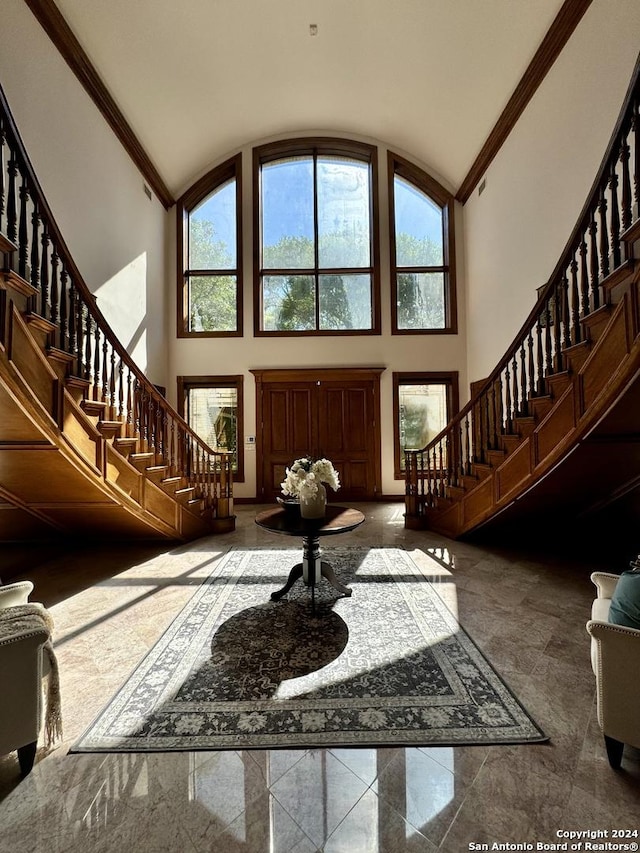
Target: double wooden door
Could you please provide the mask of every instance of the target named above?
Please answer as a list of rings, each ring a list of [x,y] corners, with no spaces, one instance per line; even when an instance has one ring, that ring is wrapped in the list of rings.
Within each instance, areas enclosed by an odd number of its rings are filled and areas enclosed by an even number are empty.
[[[257,493],[260,500],[271,501],[281,492],[280,485],[285,476],[285,469],[296,459],[307,455],[330,459],[339,473],[341,486],[337,495],[328,490],[329,500],[341,502],[376,499],[380,491],[379,377],[383,368],[354,368],[356,369],[253,370],[256,379],[257,401]]]

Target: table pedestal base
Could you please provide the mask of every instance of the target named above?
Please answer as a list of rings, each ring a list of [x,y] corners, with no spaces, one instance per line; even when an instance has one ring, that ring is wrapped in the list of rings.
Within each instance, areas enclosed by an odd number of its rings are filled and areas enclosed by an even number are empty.
[[[321,554],[319,544],[319,537],[305,536],[303,540],[303,561],[295,565],[291,570],[286,583],[281,589],[271,594],[271,601],[277,601],[287,593],[296,581],[302,577],[306,585],[311,587],[312,601],[315,605],[315,587],[321,576],[325,577],[331,586],[346,596],[351,596],[352,590],[341,583],[338,579],[333,568],[328,562],[321,560]]]

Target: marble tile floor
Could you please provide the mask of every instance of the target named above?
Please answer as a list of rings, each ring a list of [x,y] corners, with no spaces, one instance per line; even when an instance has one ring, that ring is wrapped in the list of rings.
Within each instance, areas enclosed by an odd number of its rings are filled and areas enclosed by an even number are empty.
[[[0,853],[71,853],[82,852],[277,853],[451,853],[492,848],[493,843],[523,845],[515,850],[565,842],[564,831],[640,830],[640,751],[626,748],[621,772],[609,768],[595,714],[594,687],[585,628],[593,595],[589,572],[604,567],[577,560],[453,542],[435,534],[404,530],[402,503],[361,504],[368,522],[340,539],[340,544],[393,545],[405,548],[429,567],[462,624],[548,735],[548,744],[492,747],[272,750],[140,754],[68,755],[68,748],[104,706],[229,546],[283,547],[282,541],[254,525],[257,506],[237,506],[237,531],[176,547],[114,545],[106,549],[65,549],[20,572],[35,582],[34,600],[43,601],[54,614],[64,713],[64,742],[49,752],[40,749],[32,774],[21,781],[15,753],[0,757]]]

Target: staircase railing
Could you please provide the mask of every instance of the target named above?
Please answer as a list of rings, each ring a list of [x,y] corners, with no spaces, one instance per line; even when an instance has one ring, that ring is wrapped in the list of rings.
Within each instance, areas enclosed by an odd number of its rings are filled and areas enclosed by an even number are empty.
[[[451,488],[464,486],[464,477],[472,476],[472,464],[489,463],[490,450],[502,450],[503,436],[517,434],[517,418],[532,416],[533,401],[550,393],[551,377],[567,369],[570,348],[586,341],[589,334],[583,320],[608,304],[607,287],[628,264],[624,237],[640,216],[640,56],[606,153],[578,221],[555,269],[540,293],[539,299],[511,345],[489,377],[463,408],[435,438],[422,449],[405,449],[406,515],[408,519],[424,516],[427,510],[451,495]]]
[[[227,518],[232,511],[232,483],[231,454],[214,450],[199,437],[148,380],[114,334],[74,262],[56,223],[22,142],[4,94],[0,87],[0,232],[13,244],[12,269],[26,285],[29,313],[47,321],[48,351],[69,363],[69,375],[82,381],[85,399],[98,404],[101,420],[120,425],[122,437],[138,438],[138,450],[155,454],[153,464],[166,464],[170,476],[184,476],[187,485],[195,488],[195,497],[204,500],[205,508],[212,517]]]

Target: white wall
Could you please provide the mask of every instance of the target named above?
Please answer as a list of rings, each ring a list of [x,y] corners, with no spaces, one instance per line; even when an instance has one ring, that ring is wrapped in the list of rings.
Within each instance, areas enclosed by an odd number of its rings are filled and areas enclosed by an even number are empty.
[[[168,215],[155,196],[150,202],[143,189],[143,178],[23,0],[2,0],[2,48],[0,52],[0,80],[21,136],[58,225],[80,271],[117,336],[152,382],[167,385],[166,312],[167,291],[166,242]]]
[[[467,298],[468,332],[467,349],[469,381],[487,377],[507,348],[534,305],[537,287],[547,282],[576,223],[615,125],[640,47],[640,2],[636,0],[595,0],[487,172],[486,187],[481,196],[476,189],[464,208],[465,255],[468,281]]]
[[[404,481],[394,480],[392,375],[393,371],[459,371],[461,401],[465,401],[468,389],[466,373],[464,272],[461,245],[461,232],[457,231],[457,255],[458,335],[391,335],[389,244],[383,237],[388,231],[388,201],[385,145],[378,141],[359,137],[363,141],[378,145],[379,199],[381,226],[381,298],[382,334],[378,336],[299,338],[274,337],[253,337],[252,228],[251,216],[244,215],[244,338],[171,339],[170,375],[244,374],[244,436],[256,436],[256,398],[254,378],[251,369],[298,367],[385,367],[381,377],[382,486],[383,494],[404,494]],[[245,483],[233,486],[236,497],[253,497],[256,493],[255,445],[245,445]],[[251,210],[252,180],[252,144],[243,149],[243,174],[244,210]],[[342,134],[325,129],[309,135],[338,136]],[[175,299],[169,308],[173,313],[171,328],[175,328]],[[411,158],[406,152],[395,149],[395,153]],[[459,209],[455,227],[461,228]],[[175,382],[171,391],[175,396]]]

